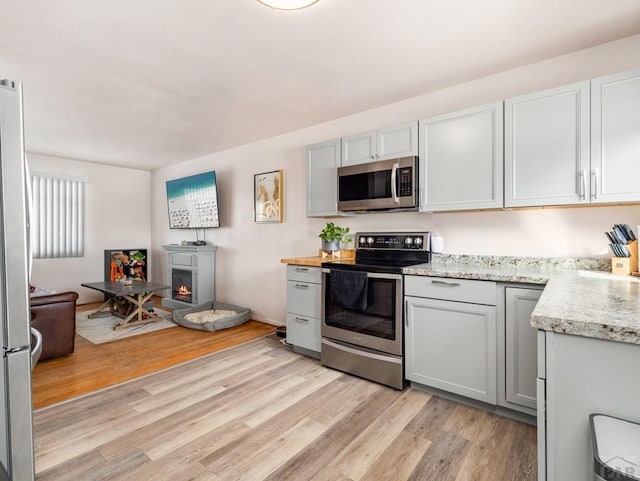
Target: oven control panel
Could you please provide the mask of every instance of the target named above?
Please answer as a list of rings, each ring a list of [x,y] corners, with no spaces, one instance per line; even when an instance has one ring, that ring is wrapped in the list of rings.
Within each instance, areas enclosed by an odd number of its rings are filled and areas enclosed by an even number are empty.
[[[382,249],[405,250],[419,250],[428,251],[430,247],[430,232],[408,232],[404,233],[356,233],[356,249]]]

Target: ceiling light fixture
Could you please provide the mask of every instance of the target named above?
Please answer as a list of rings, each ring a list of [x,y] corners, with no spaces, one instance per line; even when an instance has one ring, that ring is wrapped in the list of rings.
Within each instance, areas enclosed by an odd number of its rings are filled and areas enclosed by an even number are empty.
[[[308,7],[318,2],[320,0],[256,0],[260,3],[273,9],[284,10],[294,10],[303,9]]]

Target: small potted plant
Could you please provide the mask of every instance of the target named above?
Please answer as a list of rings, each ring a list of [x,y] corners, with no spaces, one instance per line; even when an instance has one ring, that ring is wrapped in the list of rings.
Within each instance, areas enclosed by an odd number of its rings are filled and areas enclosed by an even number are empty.
[[[352,239],[347,235],[350,230],[348,227],[344,228],[336,225],[332,222],[328,222],[324,229],[320,232],[319,236],[322,240],[322,251],[328,252],[339,251],[341,242],[348,242]]]

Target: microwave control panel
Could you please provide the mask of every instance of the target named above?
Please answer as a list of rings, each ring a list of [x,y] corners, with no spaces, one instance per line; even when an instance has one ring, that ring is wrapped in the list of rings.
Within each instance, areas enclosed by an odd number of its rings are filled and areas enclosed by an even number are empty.
[[[398,193],[398,197],[411,197],[413,194],[413,173],[411,167],[399,168],[397,172],[399,186]]]

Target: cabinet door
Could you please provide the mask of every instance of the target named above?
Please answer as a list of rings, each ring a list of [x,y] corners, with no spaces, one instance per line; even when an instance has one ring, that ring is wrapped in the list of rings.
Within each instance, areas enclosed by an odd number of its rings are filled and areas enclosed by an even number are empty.
[[[505,378],[506,384],[505,393],[506,401],[521,406],[532,409],[536,409],[537,347],[537,331],[530,323],[530,317],[541,294],[541,290],[520,288],[505,287],[505,337],[506,341],[505,362]]]
[[[307,196],[307,217],[334,215],[338,215],[337,202],[337,170],[340,160],[340,139],[330,141],[308,146],[306,149],[306,174]]]
[[[640,70],[636,70],[593,80],[591,84],[592,102],[591,161],[592,203],[640,201]]]
[[[320,352],[321,344],[321,324],[320,319],[308,316],[304,316],[288,313],[286,323],[287,329],[286,333],[287,343],[313,351]]]
[[[496,405],[496,312],[495,307],[456,302],[410,297],[405,297],[407,322],[405,335],[406,367],[406,379]]]
[[[538,481],[547,481],[546,470],[546,456],[547,446],[546,423],[546,380],[542,378],[537,378],[537,392],[536,390],[537,398],[537,457]]]
[[[398,158],[418,155],[418,126],[417,122],[413,122],[378,130],[376,144],[377,149],[376,156],[376,160],[384,160],[392,158]]]
[[[342,143],[341,166],[346,166],[360,164],[375,161],[376,149],[376,132],[374,131],[342,138]]]
[[[426,119],[420,121],[420,183],[423,187],[421,197],[420,211],[460,210],[494,208],[503,208],[503,102],[497,102],[489,105]]]
[[[589,131],[590,106],[589,97],[589,82],[582,82],[554,89],[505,100],[505,207],[576,204],[589,203],[589,160],[590,154]]]

